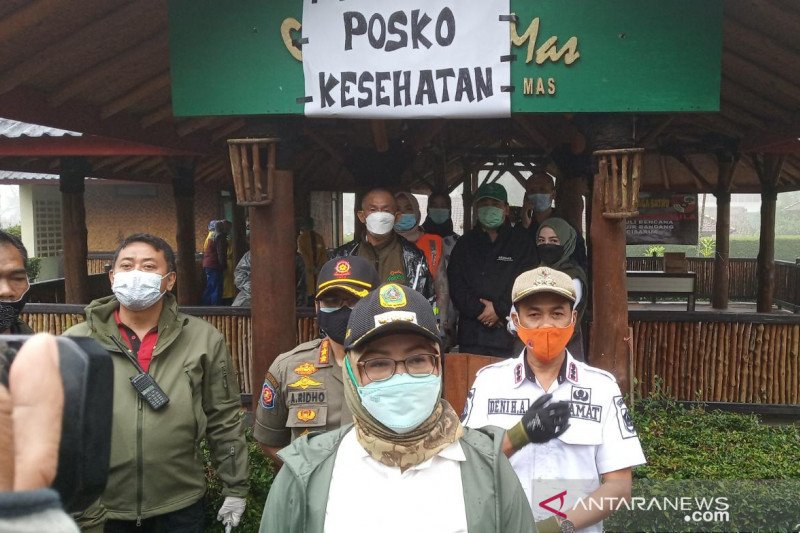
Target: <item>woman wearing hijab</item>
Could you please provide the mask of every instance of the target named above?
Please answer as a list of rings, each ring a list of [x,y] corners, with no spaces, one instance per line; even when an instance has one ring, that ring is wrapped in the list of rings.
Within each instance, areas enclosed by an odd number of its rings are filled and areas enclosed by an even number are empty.
[[[588,280],[585,272],[582,268],[572,261],[571,257],[574,253],[577,241],[577,234],[574,228],[564,219],[553,217],[545,220],[540,224],[537,237],[537,249],[540,260],[540,266],[547,266],[565,273],[573,279],[576,295],[575,307],[577,314],[574,334],[568,346],[570,353],[580,360],[584,360],[583,340],[580,326],[583,314],[586,308],[589,296],[588,291]]]
[[[503,452],[504,432],[494,427],[475,429],[464,428],[452,407],[441,397],[442,345],[431,306],[422,294],[398,284],[390,283],[379,287],[357,303],[350,316],[344,347],[346,351],[342,372],[345,400],[355,423],[327,433],[310,432],[277,454],[285,462],[273,484],[263,510],[260,531],[290,533],[350,532],[355,533],[375,531],[433,533],[476,531],[489,533],[535,531],[532,514],[519,481]],[[314,409],[304,409],[295,415],[313,429]]]

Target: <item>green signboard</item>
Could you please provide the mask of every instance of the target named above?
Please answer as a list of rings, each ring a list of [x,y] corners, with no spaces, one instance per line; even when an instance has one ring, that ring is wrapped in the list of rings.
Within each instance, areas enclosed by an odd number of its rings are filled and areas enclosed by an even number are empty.
[[[722,16],[722,0],[511,0],[511,10],[518,21],[509,23],[510,52],[517,57],[511,64],[511,112],[646,112],[719,111]],[[300,39],[303,10],[302,0],[238,0],[232,3],[215,0],[169,0],[169,20],[173,107],[176,116],[288,114],[303,114],[305,83],[300,51],[291,41]],[[374,12],[393,12],[392,2],[374,1]],[[342,20],[332,20],[330,24],[342,24]]]

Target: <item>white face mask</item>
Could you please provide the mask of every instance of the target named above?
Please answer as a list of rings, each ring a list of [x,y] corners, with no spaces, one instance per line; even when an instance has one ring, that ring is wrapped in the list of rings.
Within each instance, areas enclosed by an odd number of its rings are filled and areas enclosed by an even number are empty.
[[[114,274],[112,290],[117,299],[123,307],[133,311],[140,311],[152,307],[164,294],[160,289],[162,279],[168,275],[161,276],[156,273],[148,273],[136,269],[128,271],[122,271]]]
[[[374,235],[385,235],[389,233],[393,230],[395,222],[395,215],[387,212],[376,212],[366,216],[366,227],[369,232]]]

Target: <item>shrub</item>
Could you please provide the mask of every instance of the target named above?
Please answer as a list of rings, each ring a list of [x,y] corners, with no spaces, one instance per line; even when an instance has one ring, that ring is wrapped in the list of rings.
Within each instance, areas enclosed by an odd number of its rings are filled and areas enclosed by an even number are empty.
[[[716,244],[715,238],[707,236],[699,238],[699,243],[697,249],[699,256],[704,257],[713,257],[715,252]]]

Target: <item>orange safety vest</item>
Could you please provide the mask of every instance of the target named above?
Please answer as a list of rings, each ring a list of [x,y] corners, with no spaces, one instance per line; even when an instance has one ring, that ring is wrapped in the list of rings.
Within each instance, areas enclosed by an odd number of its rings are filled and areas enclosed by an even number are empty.
[[[425,256],[427,262],[432,276],[435,278],[444,253],[443,246],[443,240],[441,236],[429,233],[423,233],[415,243],[418,248],[422,251]]]

